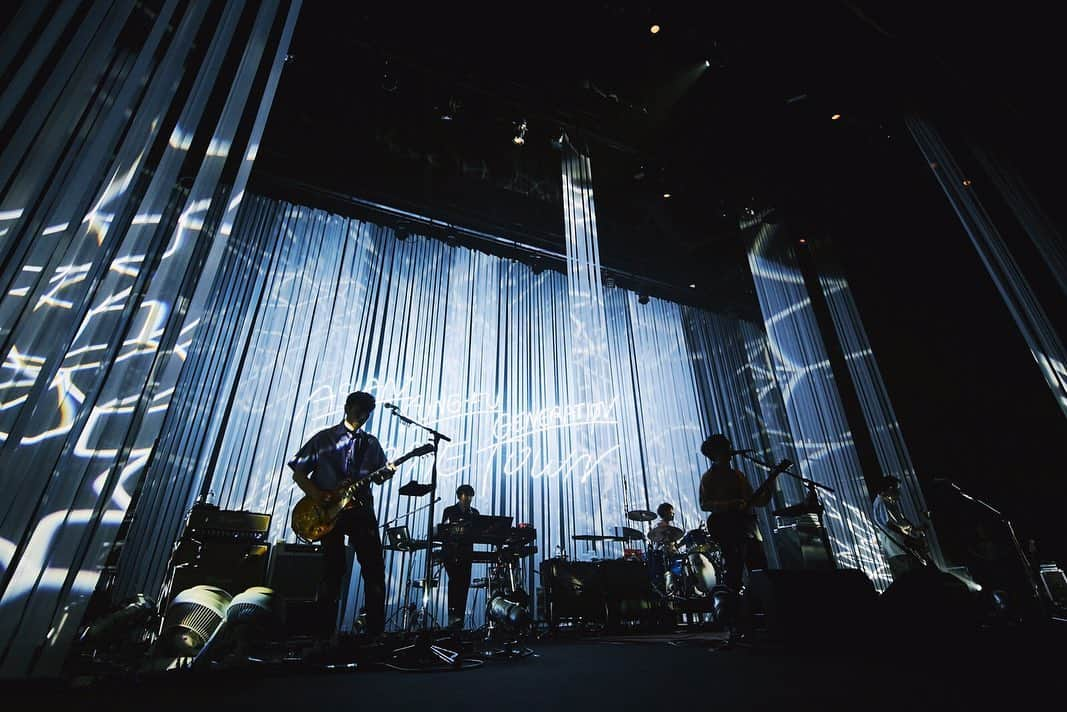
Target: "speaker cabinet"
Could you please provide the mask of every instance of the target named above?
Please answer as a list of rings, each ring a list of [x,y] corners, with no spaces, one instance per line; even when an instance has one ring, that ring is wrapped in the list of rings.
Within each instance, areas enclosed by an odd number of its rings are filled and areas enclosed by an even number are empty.
[[[297,544],[278,542],[272,548],[268,572],[268,584],[284,602],[286,614],[286,636],[290,638],[326,636],[336,625],[336,612],[323,609],[316,600],[319,585],[324,574],[324,559],[321,546],[316,544]],[[345,547],[346,561],[346,571],[351,572],[353,561],[352,547]],[[347,591],[347,585],[343,582],[341,591]]]
[[[600,571],[596,564],[589,562],[579,562],[556,558],[542,560],[540,567],[541,580],[545,595],[546,609],[546,619],[550,626],[555,627],[564,619],[580,619],[585,622],[595,622],[604,623],[606,614],[603,584]]]
[[[268,575],[269,586],[279,595],[286,599],[303,600],[314,600],[324,571],[324,560],[321,546],[308,544],[294,544],[283,542],[276,542],[271,553]]]
[[[267,569],[270,546],[265,544],[208,540],[201,543],[185,539],[179,543],[170,576],[161,599],[168,603],[180,592],[197,585],[215,586],[234,596],[250,587],[266,585]]]
[[[750,575],[746,604],[755,619],[761,621],[758,627],[772,640],[789,644],[816,646],[866,634],[875,618],[878,595],[870,579],[861,571],[852,568],[822,571],[761,570]]]
[[[656,597],[652,589],[647,564],[638,561],[608,560],[597,563],[603,583],[608,627],[615,627],[635,622],[640,623],[648,623],[654,620],[659,609]]]

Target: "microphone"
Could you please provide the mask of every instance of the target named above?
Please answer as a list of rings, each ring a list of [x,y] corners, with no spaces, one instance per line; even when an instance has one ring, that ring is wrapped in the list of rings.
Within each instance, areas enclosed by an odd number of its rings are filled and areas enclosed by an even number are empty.
[[[382,403],[382,407],[388,409],[396,411],[400,408],[396,405],[392,403]]]

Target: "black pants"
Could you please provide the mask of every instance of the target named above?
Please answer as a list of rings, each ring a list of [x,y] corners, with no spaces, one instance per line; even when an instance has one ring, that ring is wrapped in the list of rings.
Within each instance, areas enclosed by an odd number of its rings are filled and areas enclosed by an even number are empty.
[[[466,605],[471,580],[472,564],[470,558],[462,556],[445,560],[445,568],[448,575],[448,587],[447,598],[448,602],[449,624],[457,620],[462,623],[465,617]]]
[[[335,630],[342,583],[346,573],[345,540],[347,534],[349,545],[353,547],[359,563],[364,584],[367,633],[373,635],[384,632],[385,612],[385,571],[381,540],[375,515],[369,508],[357,508],[342,512],[333,530],[322,539],[324,561],[324,572],[318,598],[322,615],[333,621],[330,631]]]
[[[767,568],[767,562],[762,547],[762,542],[753,537],[740,534],[736,536],[724,537],[718,542],[722,550],[725,585],[735,593],[740,591],[743,581],[743,573],[746,566],[749,571]]]

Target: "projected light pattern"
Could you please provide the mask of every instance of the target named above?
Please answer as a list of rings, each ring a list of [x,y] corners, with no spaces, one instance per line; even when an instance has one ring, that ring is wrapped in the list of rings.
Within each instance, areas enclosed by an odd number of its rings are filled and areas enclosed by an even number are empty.
[[[964,176],[950,150],[934,127],[922,119],[910,116],[906,123],[913,138],[929,164],[1024,338],[1060,408],[1067,416],[1067,349],[1064,345],[1062,332],[1056,328],[1000,232],[975,192],[964,185]],[[1011,202],[1014,210],[1023,211],[1021,221],[1062,286],[1067,283],[1063,269],[1062,248],[1054,247],[1047,230],[1038,225],[1036,217],[1025,214],[1026,206],[1017,199]],[[987,160],[987,168],[997,175]],[[1003,184],[1003,190],[1007,191],[1009,185]]]
[[[824,516],[834,554],[840,566],[859,568],[867,573],[878,588],[885,588],[890,582],[888,567],[880,550],[870,518],[870,498],[837,388],[830,367],[829,358],[792,245],[785,237],[783,227],[766,223],[757,223],[748,257],[767,331],[767,341],[800,469],[802,474],[835,490],[822,497],[826,510]],[[916,484],[904,478],[905,490]]]
[[[256,5],[162,2],[151,24],[136,16],[146,9],[130,2],[88,2],[61,3],[49,18],[40,19],[42,3],[24,3],[11,27],[43,25],[40,31],[8,36],[5,47],[26,47],[26,59],[1,86],[0,120],[11,123],[10,140],[0,153],[0,330],[4,350],[0,378],[0,473],[8,495],[0,509],[0,675],[56,674],[138,487],[199,322],[210,279],[197,291],[200,274],[211,271],[226,242],[214,240],[220,216],[232,212],[248,170],[209,148],[259,140],[300,3],[269,1]],[[222,109],[210,110],[209,97],[221,86]],[[202,135],[205,149],[189,153]]]

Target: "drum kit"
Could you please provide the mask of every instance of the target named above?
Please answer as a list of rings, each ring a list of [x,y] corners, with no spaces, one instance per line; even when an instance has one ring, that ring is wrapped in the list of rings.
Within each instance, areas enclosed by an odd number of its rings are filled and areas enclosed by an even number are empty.
[[[614,535],[579,534],[572,537],[575,541],[600,542],[612,541],[624,543],[624,559],[646,562],[653,589],[665,597],[676,599],[704,598],[722,581],[722,553],[703,524],[698,528],[687,531],[675,526],[667,524],[652,528],[647,535],[638,529],[630,527],[617,527]],[[629,520],[642,523],[654,521],[658,516],[653,512],[646,510],[631,510],[625,515]]]

